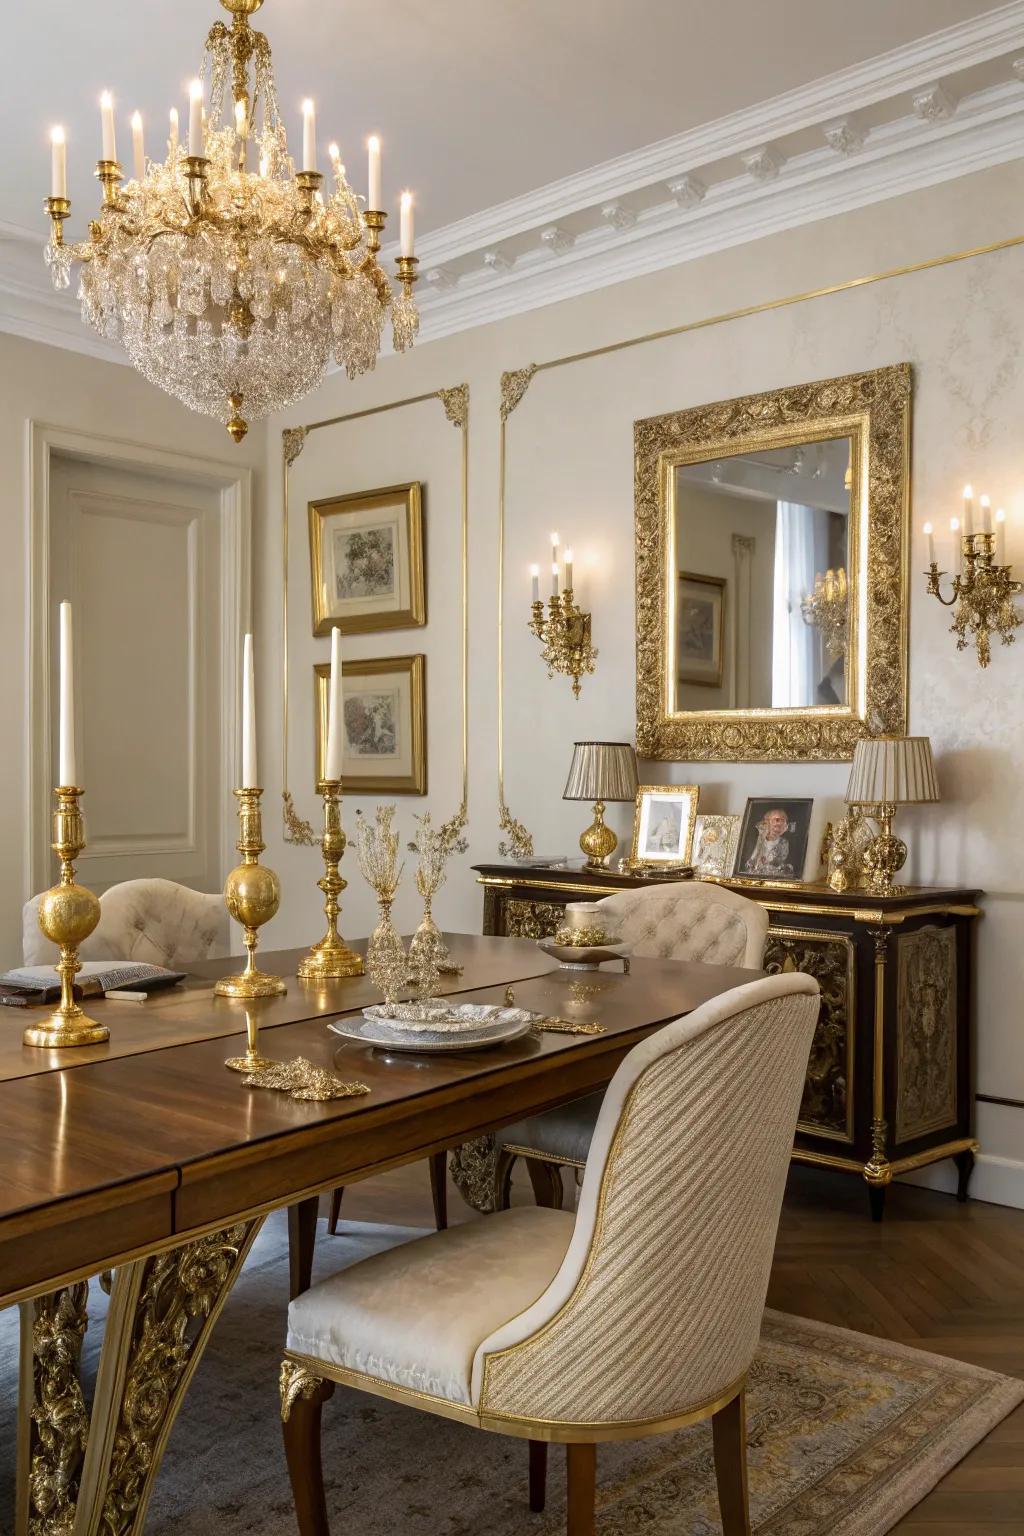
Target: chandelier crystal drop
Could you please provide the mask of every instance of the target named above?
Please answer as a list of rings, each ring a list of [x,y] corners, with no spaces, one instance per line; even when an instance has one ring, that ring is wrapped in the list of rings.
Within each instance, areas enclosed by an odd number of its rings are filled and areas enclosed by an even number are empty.
[[[233,19],[215,23],[208,34],[200,76],[191,89],[188,142],[181,143],[173,111],[165,161],[146,160],[139,114],[132,119],[134,175],[126,182],[116,155],[112,101],[102,97],[103,155],[96,167],[103,203],[86,242],[64,243],[63,226],[69,212],[63,130],[54,129],[51,196],[46,200],[52,231],[45,255],[56,289],[68,288],[73,264],[81,263],[80,298],[83,319],[105,338],[119,341],[139,373],[192,409],[223,421],[237,443],[251,422],[304,397],[320,384],[331,355],[352,378],[375,367],[389,313],[395,350],[411,347],[420,325],[412,291],[418,261],[413,254],[411,198],[404,193],[397,292],[378,261],[386,214],[381,210],[379,141],[370,139],[370,207],[351,188],[336,146],[332,145],[330,187],[316,168],[315,111],[305,102],[302,167],[297,170],[289,150],[275,90],[269,43],[248,22],[263,0],[220,0]]]

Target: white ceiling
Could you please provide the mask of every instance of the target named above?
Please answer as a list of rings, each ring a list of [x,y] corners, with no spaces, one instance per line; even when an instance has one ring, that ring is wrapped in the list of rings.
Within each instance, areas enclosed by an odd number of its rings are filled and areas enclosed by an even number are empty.
[[[272,43],[280,100],[298,135],[298,105],[307,93],[317,98],[323,140],[338,138],[358,189],[362,184],[362,144],[370,131],[383,135],[389,206],[406,184],[416,189],[420,231],[430,231],[632,150],[729,114],[923,36],[998,8],[980,0],[755,0],[431,0],[392,0],[386,5],[334,0],[268,0],[256,20]],[[128,116],[136,106],[143,111],[155,151],[171,104],[183,107],[185,85],[197,66],[206,29],[222,12],[215,1],[57,0],[47,6],[8,5],[4,19],[7,69],[0,103],[2,222],[46,236],[41,203],[48,188],[47,127],[61,120],[68,130],[73,233],[80,233],[96,198],[91,173],[99,149],[98,94],[106,86],[116,93],[122,161],[128,158]]]

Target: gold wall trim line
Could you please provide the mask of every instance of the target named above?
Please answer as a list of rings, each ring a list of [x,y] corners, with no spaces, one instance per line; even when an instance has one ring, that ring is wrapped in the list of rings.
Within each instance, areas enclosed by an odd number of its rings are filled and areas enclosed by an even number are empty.
[[[447,419],[460,433],[461,524],[460,529],[461,559],[461,796],[459,808],[442,829],[453,837],[466,825],[468,816],[469,754],[469,614],[468,591],[469,504],[469,385],[464,383],[282,430],[282,668],[282,781],[283,837],[286,842],[311,846],[319,841],[312,824],[297,816],[289,784],[289,664],[288,641],[289,605],[288,571],[289,567],[290,501],[289,475],[292,464],[300,457],[309,433],[324,428],[349,423],[434,400],[440,403]]]
[[[648,343],[666,339],[824,297],[1019,247],[1024,245],[1024,234],[873,273],[746,306],[590,349],[557,357],[532,366],[537,373],[579,363]]]

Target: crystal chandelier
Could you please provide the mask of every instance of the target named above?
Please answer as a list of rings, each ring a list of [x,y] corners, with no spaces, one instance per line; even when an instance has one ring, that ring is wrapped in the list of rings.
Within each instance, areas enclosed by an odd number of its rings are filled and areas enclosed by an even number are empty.
[[[95,171],[102,188],[102,206],[85,242],[65,244],[62,227],[70,212],[63,130],[52,130],[51,235],[45,254],[55,288],[68,288],[72,263],[81,263],[80,299],[83,318],[104,337],[119,340],[139,373],[192,408],[224,421],[236,443],[246,435],[248,422],[293,403],[320,385],[331,353],[351,378],[375,367],[389,310],[395,348],[401,352],[411,347],[420,323],[411,290],[416,278],[411,197],[403,193],[397,292],[377,261],[387,214],[381,210],[380,141],[369,140],[369,196],[365,208],[349,184],[336,145],[330,145],[331,190],[317,169],[315,109],[304,103],[302,169],[290,157],[275,90],[269,43],[248,22],[263,0],[220,0],[233,19],[213,24],[206,42],[201,75],[191,86],[187,146],[179,142],[177,113],[172,110],[166,160],[146,160],[141,117],[132,117],[133,177],[124,181],[116,150],[113,104],[108,93],[102,97],[103,153]]]

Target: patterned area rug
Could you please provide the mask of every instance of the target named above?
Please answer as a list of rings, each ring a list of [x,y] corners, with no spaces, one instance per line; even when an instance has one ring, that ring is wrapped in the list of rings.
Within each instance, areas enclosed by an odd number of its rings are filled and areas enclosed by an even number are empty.
[[[762,1536],[882,1536],[1024,1397],[1024,1382],[852,1332],[769,1311],[752,1377],[749,1407],[751,1496],[755,1530]],[[171,1440],[147,1521],[148,1536],[283,1536],[295,1529],[278,1423],[277,1379],[287,1295],[287,1241],[283,1217],[269,1221],[220,1320]],[[526,1445],[339,1388],[325,1411],[325,1465],[335,1533],[349,1536],[559,1536],[564,1529],[562,1457],[552,1449],[548,1512],[533,1517],[526,1506]],[[703,1425],[671,1436],[599,1448],[599,1532],[605,1536],[720,1536],[709,1429]],[[17,1360],[16,1312],[0,1312],[0,1531],[13,1530],[14,1420]],[[420,1235],[411,1231],[349,1224],[343,1237],[318,1241],[318,1273],[327,1273],[378,1249]],[[95,1319],[87,1337],[87,1371],[94,1370],[104,1298],[94,1284]]]

